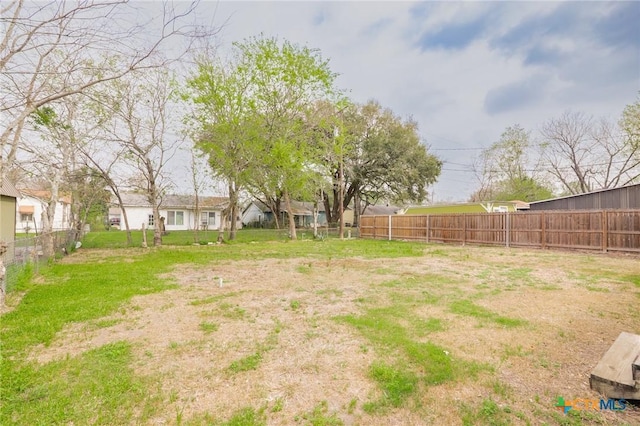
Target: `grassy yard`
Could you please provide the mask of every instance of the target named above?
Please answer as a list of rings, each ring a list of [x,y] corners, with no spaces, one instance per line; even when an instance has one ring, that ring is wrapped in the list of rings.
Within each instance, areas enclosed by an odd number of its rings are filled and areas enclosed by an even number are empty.
[[[275,241],[289,241],[288,230],[284,229],[255,229],[247,228],[238,231],[235,240],[229,241],[229,231],[225,232],[225,241],[232,244],[252,242]],[[203,245],[217,243],[218,231],[198,231],[198,244],[194,231],[172,231],[163,236],[163,244],[176,246]],[[84,248],[127,248],[126,232],[117,230],[92,232],[88,234],[83,241]],[[141,230],[132,230],[132,247],[141,247],[143,239]],[[312,239],[313,234],[311,229],[297,230],[298,239],[305,240]],[[153,231],[147,231],[147,242],[150,247],[153,241]],[[327,237],[327,228],[320,228],[319,233],[322,237]],[[335,237],[336,230],[332,228],[329,232],[329,237]]]
[[[566,425],[639,424],[640,411],[633,406],[622,412],[578,411],[563,413],[555,407],[558,397],[600,399],[589,387],[587,375],[621,331],[640,331],[640,264],[638,258],[561,252],[427,245],[414,243],[360,240],[287,241],[285,234],[270,242],[265,231],[242,231],[234,244],[193,246],[193,233],[169,233],[160,249],[127,248],[124,232],[112,231],[88,234],[81,249],[23,282],[8,298],[9,310],[1,316],[2,360],[2,407],[0,424],[146,424],[231,425],[451,424],[468,425],[550,424]]]

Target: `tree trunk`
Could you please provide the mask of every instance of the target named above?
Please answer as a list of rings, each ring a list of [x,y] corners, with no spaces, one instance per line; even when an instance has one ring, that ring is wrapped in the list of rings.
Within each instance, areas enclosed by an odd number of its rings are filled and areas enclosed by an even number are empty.
[[[195,214],[194,223],[194,241],[195,243],[199,243],[199,237],[200,217],[201,213],[199,203],[199,197],[198,192],[196,187],[195,192],[195,207],[194,216]]]
[[[291,208],[290,198],[288,193],[286,190],[283,194],[284,199],[289,221],[289,229],[290,239],[295,240],[297,239],[296,230],[295,220],[295,216]]]
[[[317,196],[314,200],[313,213],[313,238],[317,240],[318,234],[318,222],[319,208]]]
[[[339,230],[339,238],[342,239],[344,238],[344,230],[345,226],[344,221],[344,175],[343,164],[341,161],[340,165],[339,184],[339,198],[338,196],[339,206],[340,223]]]
[[[360,207],[359,193],[356,191],[354,195],[354,220],[353,227],[358,228],[359,226],[360,214],[361,216]]]
[[[229,200],[230,204],[229,206],[230,228],[230,233],[229,240],[235,240],[236,236],[237,227],[237,223],[236,219],[237,215],[237,203],[238,205],[237,189],[234,183],[230,181],[229,186]]]
[[[323,201],[327,223],[328,227],[329,226],[335,221],[335,215],[333,215],[332,211],[332,207],[330,203],[329,197],[327,193],[323,191]]]
[[[154,225],[154,246],[162,246],[162,237],[164,225],[164,218],[160,217],[159,207],[156,203],[153,207]]]
[[[224,242],[224,235],[226,219],[227,215],[226,212],[229,208],[222,210],[221,215],[219,229],[218,235],[217,242],[220,243]]]

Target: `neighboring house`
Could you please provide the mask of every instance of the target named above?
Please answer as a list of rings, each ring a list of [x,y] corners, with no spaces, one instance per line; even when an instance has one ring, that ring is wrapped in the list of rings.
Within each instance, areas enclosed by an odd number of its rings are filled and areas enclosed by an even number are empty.
[[[7,179],[3,179],[0,188],[0,241],[11,242],[15,240],[16,224],[16,218],[17,200],[20,196],[20,192]]]
[[[507,202],[464,203],[449,205],[417,206],[407,208],[404,214],[418,214],[422,215],[429,214],[441,214],[464,213],[511,212],[528,209],[529,204],[521,201],[511,201]]]
[[[533,202],[530,203],[530,210],[589,210],[612,209],[640,209],[640,184],[636,184],[617,188],[600,190],[587,193]]]
[[[243,223],[247,226],[254,226],[264,224],[271,225],[274,221],[274,214],[269,206],[257,200],[250,203],[243,211],[241,218]],[[313,223],[313,202],[308,202],[292,201],[291,206],[295,222],[297,227],[310,227]],[[324,206],[319,205],[317,223],[324,226],[327,222]],[[280,224],[288,223],[288,212],[283,203],[280,208],[281,209],[279,221]],[[346,210],[345,213],[345,223],[351,223],[347,221]],[[351,222],[354,214],[351,211]]]
[[[271,211],[263,202],[255,201],[251,202],[246,206],[241,215],[241,220],[244,225],[260,225],[264,223],[269,221],[268,218],[271,217]]]
[[[223,210],[228,207],[229,201],[228,197],[215,197],[203,196],[199,197],[199,215],[196,215],[195,196],[191,195],[178,195],[172,194],[163,196],[160,208],[160,216],[165,218],[165,230],[192,230],[196,228],[204,230],[219,230]],[[130,229],[142,229],[143,224],[147,229],[154,229],[156,225],[154,221],[152,207],[145,194],[125,193],[122,197]],[[109,224],[124,230],[125,226],[121,210],[117,205],[115,197],[111,204],[116,206],[109,209]],[[241,228],[241,223],[238,219],[237,226]],[[226,227],[230,226],[228,221]]]
[[[43,228],[43,213],[46,208],[48,202],[44,200],[50,199],[51,195],[49,191],[40,190],[22,189],[17,202],[16,221],[15,227],[16,232],[25,233],[31,233],[40,232]],[[69,196],[63,195],[56,204],[55,207],[52,229],[57,230],[65,230],[72,228],[71,217],[71,200]]]

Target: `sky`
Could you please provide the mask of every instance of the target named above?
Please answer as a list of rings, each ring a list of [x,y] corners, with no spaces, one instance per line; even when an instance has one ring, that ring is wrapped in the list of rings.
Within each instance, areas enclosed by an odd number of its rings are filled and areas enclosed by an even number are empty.
[[[353,101],[361,103],[374,98],[397,115],[417,121],[422,140],[444,163],[442,173],[432,190],[432,202],[464,202],[479,184],[470,166],[480,151],[498,140],[506,127],[518,124],[532,132],[533,140],[544,122],[569,111],[617,120],[625,106],[634,102],[640,94],[640,2],[486,2],[314,1],[282,2],[205,1],[198,6],[198,19],[221,28],[217,42],[222,55],[232,42],[261,34],[318,49],[338,76],[337,83]]]

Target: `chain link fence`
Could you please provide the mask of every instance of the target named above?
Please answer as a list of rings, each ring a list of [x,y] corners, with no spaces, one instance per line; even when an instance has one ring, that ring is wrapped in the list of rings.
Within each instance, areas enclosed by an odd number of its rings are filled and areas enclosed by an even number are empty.
[[[27,273],[38,273],[41,267],[58,256],[62,256],[74,249],[76,242],[81,236],[77,230],[56,231],[48,234],[41,234],[32,236],[26,235],[13,241],[1,243],[0,253],[4,250],[0,264],[0,308],[4,303],[4,297],[16,289],[21,278]]]

